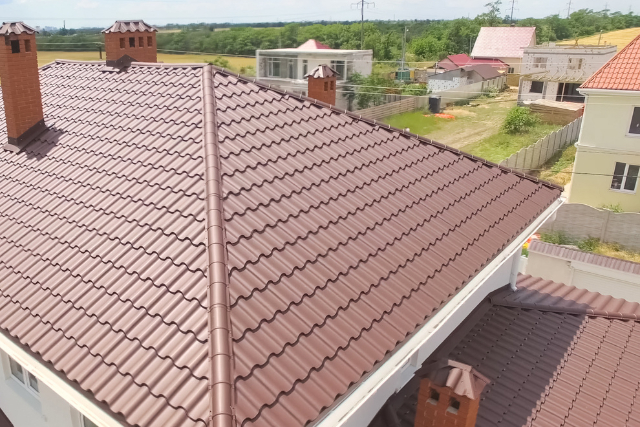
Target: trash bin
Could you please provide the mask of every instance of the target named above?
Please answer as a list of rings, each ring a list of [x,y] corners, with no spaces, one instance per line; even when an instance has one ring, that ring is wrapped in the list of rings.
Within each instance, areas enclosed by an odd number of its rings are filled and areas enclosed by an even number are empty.
[[[429,110],[434,114],[440,113],[441,97],[442,96],[437,95],[433,95],[429,97]]]

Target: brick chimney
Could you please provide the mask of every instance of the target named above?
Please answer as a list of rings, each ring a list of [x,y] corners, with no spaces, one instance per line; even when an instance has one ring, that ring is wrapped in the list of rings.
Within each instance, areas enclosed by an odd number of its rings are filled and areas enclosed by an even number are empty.
[[[474,369],[467,365],[450,360],[442,360],[431,364],[419,370],[416,374],[425,376],[420,383],[415,422],[413,427],[475,427],[481,392],[490,381]]]
[[[134,20],[130,21],[117,21],[110,27],[102,31],[105,36],[105,41],[106,61],[108,66],[116,66],[120,65],[119,61],[126,55],[125,65],[131,62],[149,62],[153,63],[157,62],[157,54],[156,35],[157,29],[147,24],[141,20]]]
[[[308,96],[331,105],[335,105],[336,101],[336,84],[338,73],[327,65],[319,65],[303,77],[308,78]]]
[[[25,146],[36,136],[45,129],[37,56],[36,41],[35,35],[37,31],[21,22],[6,22],[0,28],[0,35],[4,40],[0,47],[0,76],[8,139],[5,149],[16,152],[20,151]]]

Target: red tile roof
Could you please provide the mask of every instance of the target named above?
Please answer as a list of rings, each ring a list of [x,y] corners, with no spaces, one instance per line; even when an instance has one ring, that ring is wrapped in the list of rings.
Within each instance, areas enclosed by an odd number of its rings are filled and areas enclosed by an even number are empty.
[[[556,426],[628,426],[640,424],[640,407],[636,405],[640,381],[640,326],[634,317],[638,312],[638,304],[528,276],[520,276],[516,293],[508,290],[495,296],[452,335],[435,354],[470,366],[490,380],[482,392],[476,427],[513,426],[539,427]],[[413,426],[417,392],[415,381],[399,393],[394,405],[403,427]],[[375,427],[382,425],[378,417],[370,426]]]
[[[207,287],[228,282],[228,290],[210,301],[230,300],[232,369],[237,423],[247,426],[300,426],[314,420],[456,293],[561,194],[559,189],[411,134],[374,123],[303,98],[276,91],[208,66],[133,66],[123,73],[104,72],[104,63],[58,62],[41,69],[45,119],[49,128],[21,153],[0,152],[0,213],[0,331],[11,336],[132,425],[160,427],[205,425],[211,410]],[[226,268],[207,277],[210,259]],[[224,344],[224,334],[217,337],[214,353]],[[6,126],[0,120],[0,141],[6,138]],[[223,224],[215,224],[214,210],[221,212]]]
[[[331,47],[322,43],[319,42],[313,39],[310,39],[298,47],[298,49],[303,49],[307,50],[316,49],[331,49]]]
[[[471,56],[475,58],[523,58],[524,54],[524,48],[535,45],[535,27],[482,27],[472,49]]]
[[[639,35],[605,64],[587,80],[581,86],[581,88],[592,89],[627,90],[640,91],[640,35]]]

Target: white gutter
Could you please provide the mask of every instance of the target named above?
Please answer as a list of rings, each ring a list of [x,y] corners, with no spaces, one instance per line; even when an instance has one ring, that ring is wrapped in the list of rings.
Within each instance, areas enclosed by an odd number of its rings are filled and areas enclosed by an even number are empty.
[[[636,96],[636,97],[640,96],[640,90],[625,90],[603,89],[578,88],[578,92],[585,95],[589,95],[612,96],[616,95],[631,96]]]
[[[544,222],[554,214],[564,202],[564,198],[559,198],[548,208],[539,217],[476,276],[401,347],[337,405],[315,424],[316,427],[362,427],[367,425],[391,396],[406,384],[406,381],[440,345],[467,317],[490,292],[509,283],[513,268],[500,272],[505,275],[505,280],[495,287],[483,286],[507,261],[519,262],[521,247]]]
[[[99,427],[123,427],[123,424],[114,419],[112,415],[108,413],[99,406],[69,384],[69,383],[53,372],[20,346],[15,343],[3,333],[0,333],[0,348],[28,371],[36,376],[39,382],[44,384],[93,422]]]

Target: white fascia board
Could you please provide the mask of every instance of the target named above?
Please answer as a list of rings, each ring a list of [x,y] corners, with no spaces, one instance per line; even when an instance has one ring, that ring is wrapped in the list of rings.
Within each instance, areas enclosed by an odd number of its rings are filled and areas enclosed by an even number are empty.
[[[318,427],[362,427],[367,425],[389,398],[405,384],[402,379],[407,377],[407,369],[412,369],[411,376],[422,364],[489,294],[496,289],[483,286],[501,266],[510,260],[519,263],[521,247],[548,218],[552,217],[564,202],[564,198],[559,198],[548,208],[510,244],[439,311],[420,328],[414,335],[336,406],[314,425]],[[509,284],[510,269],[502,286]]]
[[[618,95],[627,96],[633,96],[640,97],[640,91],[636,90],[624,90],[602,89],[578,88],[578,92],[584,95],[605,96],[614,96]]]
[[[42,363],[32,355],[5,335],[6,331],[0,334],[0,348],[28,371],[36,376],[39,382],[43,383],[82,414],[100,427],[123,427],[123,424],[115,419],[95,403],[89,399]]]

